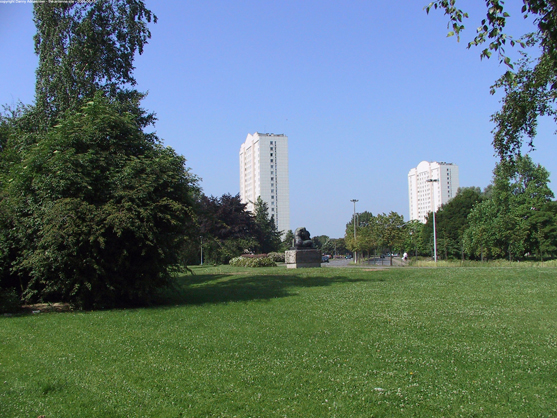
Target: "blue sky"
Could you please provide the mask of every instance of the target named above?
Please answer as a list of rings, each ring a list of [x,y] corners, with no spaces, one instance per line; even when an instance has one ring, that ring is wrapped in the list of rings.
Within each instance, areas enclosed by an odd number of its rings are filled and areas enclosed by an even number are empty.
[[[143,105],[159,116],[154,129],[165,143],[186,157],[189,168],[202,179],[202,188],[208,196],[239,193],[238,149],[249,132],[285,133],[289,138],[291,229],[304,225],[314,235],[342,236],[354,210],[350,199],[358,199],[356,210],[377,213],[396,211],[408,219],[407,173],[423,160],[452,162],[459,166],[461,186],[488,186],[496,160],[493,154],[490,115],[499,108],[499,96],[491,96],[488,89],[505,70],[495,59],[480,61],[478,49],[465,49],[486,9],[483,0],[462,1],[472,16],[460,43],[447,37],[446,19],[440,11],[427,15],[423,9],[428,0],[375,1],[291,0],[208,0],[147,2],[147,6],[158,16],[159,22],[150,26],[153,35],[143,54],[135,60],[138,90],[150,92]],[[36,62],[33,39],[32,4],[0,4],[0,104],[33,103]],[[530,155],[551,172],[554,183],[557,178],[557,142],[553,136],[554,123],[543,120],[536,143],[537,150]],[[520,34],[533,28],[520,17],[519,9],[510,9],[512,18],[509,30]]]

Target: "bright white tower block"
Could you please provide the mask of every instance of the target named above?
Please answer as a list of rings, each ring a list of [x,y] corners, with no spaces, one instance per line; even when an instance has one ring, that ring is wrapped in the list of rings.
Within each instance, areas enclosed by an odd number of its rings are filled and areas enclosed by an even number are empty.
[[[247,203],[247,210],[254,212],[254,205],[258,197],[268,204],[269,215],[274,217],[278,230],[286,233],[290,228],[289,184],[288,165],[288,137],[283,134],[261,133],[257,132],[253,134],[248,134],[245,142],[241,145],[239,154],[240,170],[240,196],[243,203]]]
[[[422,161],[417,167],[410,170],[408,176],[410,220],[418,220],[425,223],[429,212],[437,211],[442,205],[446,203],[455,196],[459,187],[459,170],[457,165],[451,163]],[[428,179],[439,179],[439,182],[427,182]]]

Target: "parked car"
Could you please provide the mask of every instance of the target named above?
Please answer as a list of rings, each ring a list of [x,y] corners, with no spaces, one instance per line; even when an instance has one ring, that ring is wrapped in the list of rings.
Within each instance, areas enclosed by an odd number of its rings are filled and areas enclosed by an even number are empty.
[[[323,255],[322,258],[322,262],[324,263],[328,263],[329,261],[329,257],[327,255]]]

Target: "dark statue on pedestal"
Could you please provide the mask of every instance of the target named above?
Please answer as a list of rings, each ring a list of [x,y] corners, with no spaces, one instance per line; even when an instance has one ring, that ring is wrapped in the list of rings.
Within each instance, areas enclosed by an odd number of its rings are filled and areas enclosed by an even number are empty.
[[[296,228],[295,236],[292,248],[285,252],[285,261],[287,268],[300,268],[321,267],[321,263],[322,259],[320,250],[314,248],[313,242],[311,239],[310,234],[305,227]]]
[[[295,234],[294,247],[295,249],[314,248],[313,243],[313,242],[310,237],[310,234],[305,227],[301,227],[296,229]]]

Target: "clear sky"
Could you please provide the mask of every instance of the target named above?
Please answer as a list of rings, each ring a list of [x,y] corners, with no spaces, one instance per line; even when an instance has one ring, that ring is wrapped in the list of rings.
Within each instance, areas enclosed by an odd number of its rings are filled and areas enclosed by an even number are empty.
[[[447,20],[438,10],[428,16],[422,8],[429,0],[374,1],[362,0],[232,0],[170,1],[162,2],[146,1],[147,5],[159,18],[158,24],[151,24],[152,37],[144,52],[135,60],[138,89],[150,93],[143,106],[157,114],[156,133],[169,145],[185,156],[192,171],[202,178],[201,186],[208,196],[239,193],[239,148],[249,132],[285,133],[289,138],[291,229],[305,225],[312,235],[342,236],[354,210],[350,199],[359,199],[355,210],[376,213],[395,211],[409,219],[407,172],[423,160],[451,162],[459,165],[461,186],[488,186],[496,160],[493,154],[490,115],[499,108],[499,96],[490,96],[489,88],[505,69],[496,59],[480,61],[478,49],[465,49],[486,9],[483,0],[462,1],[472,16],[460,44],[453,38],[446,38]],[[0,104],[33,103],[36,60],[33,50],[32,4],[0,3]],[[557,145],[552,121],[542,122],[532,159],[546,167],[557,182]],[[533,28],[520,17],[519,9],[511,9],[511,30],[521,34]]]

